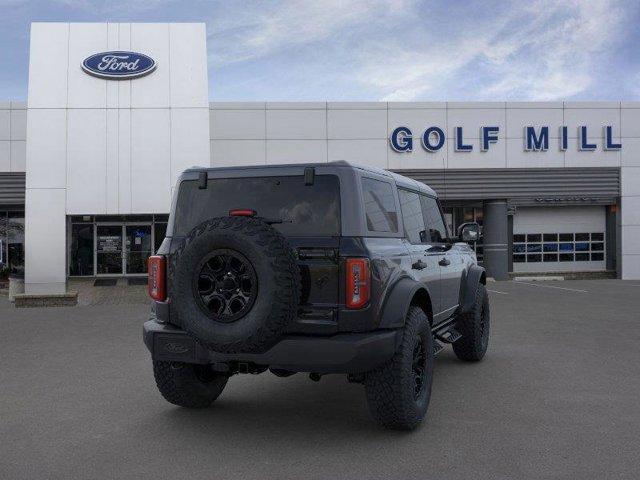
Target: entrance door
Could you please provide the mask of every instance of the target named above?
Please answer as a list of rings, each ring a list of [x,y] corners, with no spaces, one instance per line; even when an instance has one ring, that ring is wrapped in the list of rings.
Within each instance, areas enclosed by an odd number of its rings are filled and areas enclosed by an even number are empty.
[[[147,274],[147,259],[152,253],[152,247],[151,224],[144,225],[129,225],[125,226],[125,270],[126,274]]]
[[[123,230],[121,225],[96,225],[96,275],[121,275],[123,272],[123,252],[122,248],[123,242]]]

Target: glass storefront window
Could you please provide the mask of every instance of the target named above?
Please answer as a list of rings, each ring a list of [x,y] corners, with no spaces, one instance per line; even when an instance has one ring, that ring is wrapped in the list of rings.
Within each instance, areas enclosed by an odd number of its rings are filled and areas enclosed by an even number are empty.
[[[79,276],[94,275],[93,255],[94,243],[94,227],[92,223],[90,224],[73,224],[72,229],[70,255],[70,275]]]
[[[166,235],[168,215],[161,215],[83,216],[71,216],[68,254],[68,276],[95,276],[146,275],[148,257],[157,251]]]
[[[154,252],[157,252],[161,245],[166,235],[167,223],[155,223],[154,228]]]
[[[8,266],[11,273],[24,273],[24,212],[8,212],[6,231]]]

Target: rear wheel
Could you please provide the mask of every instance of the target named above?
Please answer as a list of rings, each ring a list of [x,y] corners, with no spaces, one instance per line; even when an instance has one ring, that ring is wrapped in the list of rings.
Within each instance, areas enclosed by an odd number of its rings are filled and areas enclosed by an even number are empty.
[[[401,344],[390,361],[365,375],[365,390],[370,411],[375,420],[384,427],[399,430],[412,430],[418,426],[426,414],[430,399],[433,371],[433,340],[429,322],[423,310],[417,307],[411,307],[407,315]]]
[[[453,344],[453,349],[457,357],[462,360],[469,361],[480,361],[484,356],[488,347],[490,327],[490,317],[489,298],[485,285],[479,283],[477,287],[475,300],[473,309],[469,312],[460,316],[457,322],[456,328],[461,333],[462,337]]]
[[[229,376],[212,370],[210,366],[177,362],[153,361],[154,375],[158,389],[164,398],[172,404],[188,408],[205,408],[211,405],[221,393],[226,385]]]

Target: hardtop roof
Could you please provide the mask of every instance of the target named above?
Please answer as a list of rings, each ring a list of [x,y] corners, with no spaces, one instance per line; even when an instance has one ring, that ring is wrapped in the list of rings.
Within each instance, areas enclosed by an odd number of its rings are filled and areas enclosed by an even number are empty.
[[[437,196],[436,192],[426,184],[396,173],[376,167],[340,160],[331,162],[315,163],[281,164],[267,165],[237,166],[213,167],[201,167],[195,166],[188,169],[184,172],[196,172],[209,171],[218,173],[221,172],[227,172],[231,173],[235,171],[262,170],[285,169],[299,167],[320,167],[325,168],[329,167],[342,168],[350,168],[372,173],[390,178],[399,186],[421,191],[432,196]]]

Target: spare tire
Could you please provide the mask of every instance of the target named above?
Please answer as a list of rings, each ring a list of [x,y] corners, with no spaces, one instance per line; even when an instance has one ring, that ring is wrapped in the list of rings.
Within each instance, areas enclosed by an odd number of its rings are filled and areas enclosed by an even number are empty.
[[[258,218],[244,217],[224,217],[210,219],[194,228],[185,238],[173,256],[170,265],[170,292],[172,313],[176,315],[183,329],[205,347],[220,353],[263,352],[275,343],[288,323],[296,317],[300,295],[300,274],[294,253],[285,238],[271,226]]]

